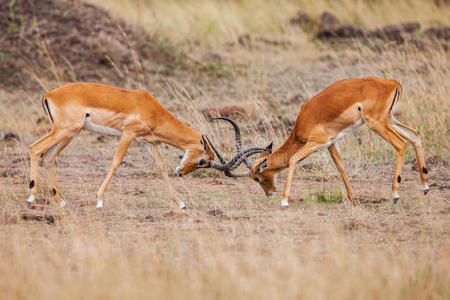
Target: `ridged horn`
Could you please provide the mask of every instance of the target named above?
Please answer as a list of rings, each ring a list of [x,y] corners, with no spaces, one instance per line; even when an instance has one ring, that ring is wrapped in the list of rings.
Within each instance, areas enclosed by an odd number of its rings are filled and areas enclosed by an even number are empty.
[[[227,121],[233,126],[235,133],[236,146],[238,154],[240,154],[242,150],[242,142],[241,138],[240,129],[238,125],[235,121],[230,118],[226,117],[214,117],[210,119],[213,120],[223,120]],[[244,161],[248,169],[250,169],[252,167],[252,163],[246,158],[248,157],[244,157],[243,163]]]
[[[242,143],[241,139],[240,130],[238,125],[235,121],[230,118],[226,117],[213,117],[212,120],[225,120],[227,121],[233,126],[235,133],[236,146],[238,153],[241,152],[242,147]]]
[[[221,163],[225,165],[226,163],[226,162],[223,158],[222,156],[218,151],[210,140],[208,136],[207,135],[203,135],[207,140],[210,145],[218,158]]]

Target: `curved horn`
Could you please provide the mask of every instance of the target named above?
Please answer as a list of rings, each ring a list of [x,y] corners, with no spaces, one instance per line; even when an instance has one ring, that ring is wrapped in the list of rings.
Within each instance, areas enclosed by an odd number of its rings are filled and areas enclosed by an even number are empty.
[[[236,146],[238,154],[240,154],[242,150],[242,143],[239,126],[238,125],[235,121],[230,118],[226,117],[213,117],[212,120],[223,120],[227,121],[233,126],[235,133]],[[244,157],[244,161],[246,166],[250,169],[252,167],[252,163],[246,158],[248,157]]]
[[[235,156],[227,163],[223,164],[219,164],[212,160],[210,163],[210,166],[216,169],[226,172],[237,168],[245,159],[254,154],[260,153],[269,150],[266,148],[253,147],[251,148],[245,149],[245,150]]]
[[[220,164],[216,162],[213,160],[211,160],[210,163],[210,167],[214,168],[221,171],[227,171],[228,169],[227,165],[225,164]]]
[[[254,148],[249,148],[237,155],[228,163],[229,169],[229,170],[233,170],[240,166],[242,162],[246,162],[248,157],[255,154],[260,153],[267,150],[268,149],[264,148],[252,147]],[[251,168],[252,164],[250,162],[250,166],[247,165],[248,168]]]
[[[236,146],[238,153],[240,152],[242,148],[242,144],[239,126],[238,125],[235,121],[230,118],[226,117],[213,117],[212,120],[225,120],[229,122],[233,126],[235,133]]]
[[[224,165],[226,164],[226,162],[218,151],[215,147],[210,140],[207,135],[204,135],[206,138],[208,142],[217,156],[220,162]]]
[[[240,177],[251,177],[251,173],[252,174],[250,170],[247,170],[242,172],[236,173],[230,171],[226,172],[224,173],[229,177],[235,178]]]
[[[227,164],[220,164],[214,161],[211,161],[210,164],[211,167],[224,172],[224,174],[228,177],[236,178],[239,177],[250,177],[251,175],[251,171],[250,169],[246,171],[242,172],[234,173],[232,170],[236,169],[240,164],[250,156],[256,153],[260,153],[262,149],[251,149],[251,151],[248,151],[240,156],[236,155],[234,159]],[[232,164],[230,163],[235,162]]]

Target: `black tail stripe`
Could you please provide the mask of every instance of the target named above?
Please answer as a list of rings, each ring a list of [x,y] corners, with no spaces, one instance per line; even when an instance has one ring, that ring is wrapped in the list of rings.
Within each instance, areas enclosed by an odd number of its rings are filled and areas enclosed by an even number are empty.
[[[47,109],[47,112],[53,124],[53,121],[54,123],[53,118],[49,109],[48,103],[47,99],[44,99],[44,102]]]
[[[396,89],[393,101],[392,102],[391,106],[389,110],[389,115],[390,115],[394,105],[397,99],[397,97],[399,93],[398,88],[396,88]]]

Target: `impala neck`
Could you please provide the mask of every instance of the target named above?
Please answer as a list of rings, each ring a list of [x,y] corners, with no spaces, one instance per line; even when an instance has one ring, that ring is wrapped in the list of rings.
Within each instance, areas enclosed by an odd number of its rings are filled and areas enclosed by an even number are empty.
[[[298,150],[301,145],[295,143],[295,139],[293,131],[286,140],[283,145],[282,145],[271,154],[267,158],[267,165],[266,170],[273,170],[279,172],[289,167],[289,161],[293,154]]]
[[[153,130],[153,134],[156,138],[157,141],[171,145],[184,151],[191,149],[197,149],[202,150],[201,140],[202,134],[188,126],[179,120],[169,113],[169,115],[164,117],[164,121],[161,122],[158,127]]]

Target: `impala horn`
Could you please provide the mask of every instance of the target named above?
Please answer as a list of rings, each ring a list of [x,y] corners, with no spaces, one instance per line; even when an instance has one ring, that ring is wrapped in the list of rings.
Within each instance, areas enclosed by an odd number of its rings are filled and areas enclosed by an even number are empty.
[[[223,120],[227,121],[233,126],[235,133],[236,146],[238,154],[241,153],[242,149],[242,142],[241,138],[240,129],[238,125],[235,121],[230,118],[226,117],[213,117],[212,120]],[[250,169],[252,165],[252,163],[245,157],[243,161],[247,167],[248,168]]]
[[[249,170],[253,164],[248,160],[248,157],[254,154],[260,153],[264,151],[270,151],[272,150],[267,148],[253,147],[242,150],[242,144],[239,126],[237,124],[235,121],[227,117],[215,117],[211,120],[215,120],[219,119],[227,121],[232,124],[235,132],[236,147],[238,152],[227,164],[219,153],[214,147],[208,139],[208,141],[211,145],[218,157],[221,162],[221,164],[216,163],[215,161],[211,161],[210,166],[214,168],[225,172],[225,175],[232,177],[241,177],[250,175],[250,170],[242,173],[236,173],[230,172],[237,168],[244,161]]]

